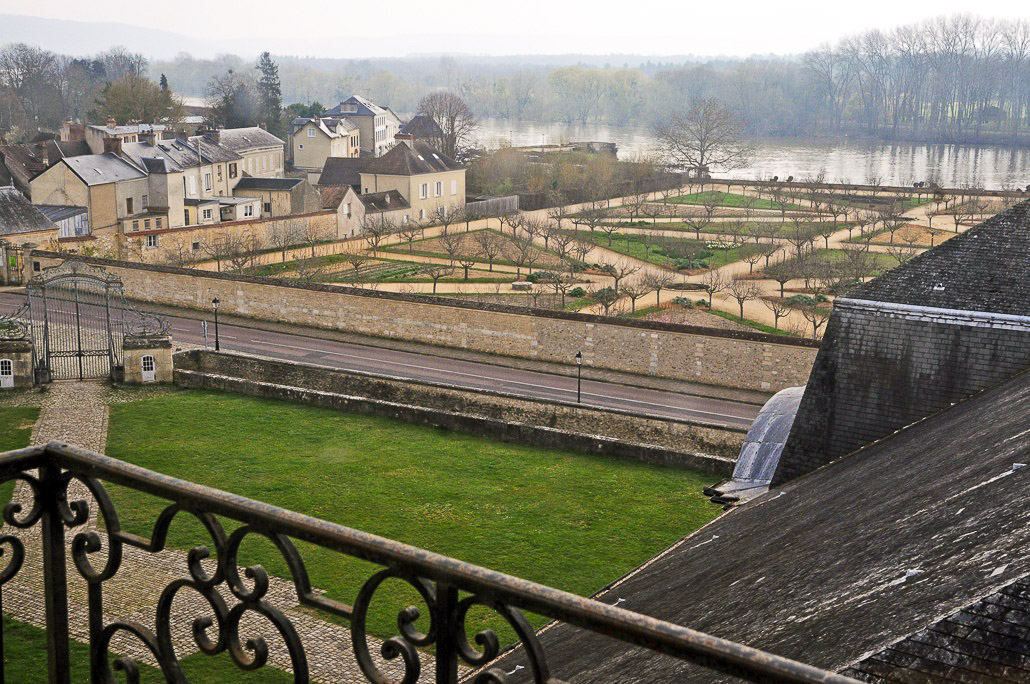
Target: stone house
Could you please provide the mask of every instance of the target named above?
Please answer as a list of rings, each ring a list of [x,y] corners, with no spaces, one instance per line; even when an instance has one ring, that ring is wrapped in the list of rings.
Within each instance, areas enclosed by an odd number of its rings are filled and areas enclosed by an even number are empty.
[[[465,206],[465,167],[441,154],[427,144],[399,134],[398,144],[381,157],[370,162],[360,173],[362,195],[378,193],[393,190],[397,191],[411,207],[411,220],[425,220],[433,216],[437,210],[452,211]]]
[[[400,130],[400,119],[387,107],[382,107],[360,96],[355,95],[345,100],[326,112],[327,117],[345,117],[358,125],[360,132],[360,145],[362,153],[378,157],[390,150],[395,145],[395,136]]]
[[[360,156],[360,129],[358,125],[345,117],[318,117],[314,118],[295,118],[291,123],[288,152],[288,161],[294,169],[307,172],[311,182],[317,182],[319,173],[329,158],[355,158]]]
[[[240,180],[234,190],[234,196],[259,198],[261,203],[260,214],[262,218],[278,217],[309,213],[320,210],[322,204],[320,196],[304,178],[254,178],[248,177]]]
[[[353,237],[363,232],[367,219],[398,226],[404,225],[410,219],[411,207],[399,192],[395,190],[366,194],[358,194],[354,187],[347,185],[323,186],[318,187],[322,200],[322,208],[336,212],[337,229],[336,238]]]
[[[193,142],[199,142],[203,145],[213,145],[226,152],[236,154],[241,158],[239,173],[261,178],[282,178],[285,170],[285,142],[276,136],[259,127],[246,127],[242,128],[207,131],[189,139]]]
[[[12,186],[0,187],[0,239],[19,245],[27,243],[44,244],[57,238],[58,226],[38,207],[32,204],[22,193]]]

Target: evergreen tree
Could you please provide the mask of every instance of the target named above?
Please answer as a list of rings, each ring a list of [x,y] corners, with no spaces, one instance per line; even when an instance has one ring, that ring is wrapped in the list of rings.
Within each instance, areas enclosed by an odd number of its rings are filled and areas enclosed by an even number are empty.
[[[166,76],[163,72],[160,76],[160,80],[159,82],[161,91],[167,93],[169,90],[169,84]]]
[[[281,121],[282,107],[281,86],[277,64],[272,60],[269,52],[265,51],[260,56],[257,67],[261,74],[257,84],[258,96],[258,116],[270,132],[279,135],[283,134]]]

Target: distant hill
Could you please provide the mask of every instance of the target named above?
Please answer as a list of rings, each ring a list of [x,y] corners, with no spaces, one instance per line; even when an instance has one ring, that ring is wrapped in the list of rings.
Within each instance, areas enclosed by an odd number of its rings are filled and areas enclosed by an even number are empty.
[[[85,22],[7,14],[0,14],[0,45],[17,42],[32,44],[58,53],[77,56],[95,54],[116,46],[121,46],[132,52],[138,52],[150,58],[170,58],[181,52],[188,52],[196,56],[214,55],[216,48],[203,40],[168,31],[138,27],[123,23],[107,22]]]

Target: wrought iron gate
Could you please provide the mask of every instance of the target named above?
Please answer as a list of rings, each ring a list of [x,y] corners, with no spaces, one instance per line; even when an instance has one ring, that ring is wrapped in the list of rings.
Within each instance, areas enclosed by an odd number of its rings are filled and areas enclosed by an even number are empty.
[[[43,382],[58,379],[79,379],[112,377],[114,369],[122,365],[124,298],[121,280],[103,270],[75,261],[68,261],[58,266],[46,269],[28,282],[28,298],[39,380]]]

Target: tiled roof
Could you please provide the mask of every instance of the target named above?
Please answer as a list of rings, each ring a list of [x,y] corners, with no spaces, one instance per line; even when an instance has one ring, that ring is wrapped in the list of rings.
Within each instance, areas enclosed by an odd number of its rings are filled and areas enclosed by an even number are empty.
[[[596,599],[837,672],[924,630],[992,594],[1030,572],[1030,467],[1013,467],[1030,461],[1026,416],[1030,414],[1030,371],[1002,383],[739,507],[696,531],[597,595]],[[544,650],[555,657],[550,662],[552,676],[565,681],[618,682],[722,682],[729,678],[561,623],[539,635]],[[503,657],[498,665],[508,672],[527,664],[519,650]],[[944,648],[959,654],[970,632],[959,632],[944,640]],[[1002,621],[1010,607],[985,605],[976,609]],[[988,637],[996,647],[1014,643],[1001,633]],[[526,682],[528,669],[509,677],[512,684]],[[1028,629],[1013,624],[1011,634],[1022,638]],[[915,675],[898,681],[928,681]],[[964,627],[983,626],[967,620]]]
[[[282,146],[284,145],[284,141],[260,127],[247,127],[245,128],[225,129],[218,131],[218,142],[228,150],[238,153],[256,148]]]
[[[127,135],[136,133],[157,132],[166,130],[167,126],[160,124],[131,124],[129,125],[118,125],[114,126],[100,125],[89,125],[88,128],[95,130],[109,136],[122,135]]]
[[[66,219],[70,217],[85,213],[88,211],[87,207],[62,205],[49,205],[37,204],[33,205],[38,209],[51,221],[55,222]]]
[[[416,141],[413,148],[403,143],[396,145],[385,154],[370,161],[362,173],[385,175],[394,175],[407,176],[459,170],[465,169],[462,165],[446,157],[428,145]]]
[[[12,187],[0,187],[0,235],[11,235],[52,229],[56,230],[56,225],[38,208],[16,189]]]
[[[349,185],[360,186],[360,173],[368,166],[372,159],[368,157],[350,158],[342,158],[331,157],[327,158],[318,182],[319,186],[345,186]]]
[[[193,136],[188,141],[181,139],[167,139],[157,141],[155,145],[148,142],[126,143],[122,144],[122,154],[139,166],[145,167],[147,160],[163,159],[169,171],[181,171],[201,165],[196,142],[201,139],[200,152],[204,164],[242,160],[241,156],[212,141]],[[160,170],[159,164],[152,167]]]
[[[327,187],[319,187],[318,190],[321,197],[321,205],[323,209],[337,209],[350,188],[350,186],[329,186]]]
[[[89,186],[147,177],[143,171],[112,153],[86,155],[62,159],[62,163],[66,164]]]
[[[269,178],[243,177],[235,187],[238,190],[262,190],[266,191],[285,190],[291,190],[298,185],[305,181],[301,178]]]
[[[862,681],[880,683],[907,681],[989,681],[1022,682],[1030,681],[1030,648],[1026,639],[1030,631],[1030,580],[1025,575],[984,598],[970,604],[912,635],[863,659],[841,673]]]
[[[354,95],[338,104],[338,105],[326,111],[326,115],[333,116],[345,115],[346,116],[378,116],[386,113],[386,108],[381,107],[361,96]],[[344,105],[355,105],[355,111],[351,111]]]
[[[226,162],[237,161],[242,159],[237,150],[232,149],[217,139],[210,135],[189,136],[188,141],[194,150],[199,145],[205,159],[209,162]]]
[[[1030,316],[1030,228],[1030,199],[1009,209],[915,257],[906,263],[869,282],[848,296],[852,299],[869,300],[950,309]]]
[[[381,192],[362,194],[359,198],[367,212],[378,212],[399,210],[411,208],[409,204],[398,191],[394,190]]]
[[[415,116],[400,127],[399,132],[402,134],[414,135],[416,139],[430,139],[442,137],[442,130],[436,122],[429,116],[420,114]]]

